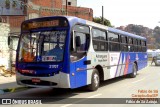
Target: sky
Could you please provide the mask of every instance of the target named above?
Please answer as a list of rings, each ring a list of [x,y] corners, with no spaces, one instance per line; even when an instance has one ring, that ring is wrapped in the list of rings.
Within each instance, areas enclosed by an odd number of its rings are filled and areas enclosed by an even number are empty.
[[[142,26],[148,27],[153,29],[157,26],[160,26],[160,0],[77,0],[77,5],[81,7],[88,7],[93,9],[93,14],[94,18],[96,15],[97,17],[102,16],[102,6],[104,6],[104,17],[109,20],[110,20],[111,24],[116,27],[123,26],[125,26],[129,24],[144,25]]]

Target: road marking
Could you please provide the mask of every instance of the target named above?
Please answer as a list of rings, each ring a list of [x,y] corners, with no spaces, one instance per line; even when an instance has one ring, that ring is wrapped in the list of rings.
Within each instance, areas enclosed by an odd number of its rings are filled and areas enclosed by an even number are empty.
[[[92,98],[102,95],[100,92],[99,94],[97,94],[86,98]]]
[[[74,104],[68,104],[61,106],[62,107],[67,107],[72,105]]]
[[[67,107],[72,105],[86,100],[85,97],[84,99],[73,102],[73,104],[67,104],[60,107]],[[92,98],[102,95],[101,93],[87,97],[88,98]]]
[[[132,83],[136,83],[144,80],[146,78],[142,78],[142,79],[132,82]]]

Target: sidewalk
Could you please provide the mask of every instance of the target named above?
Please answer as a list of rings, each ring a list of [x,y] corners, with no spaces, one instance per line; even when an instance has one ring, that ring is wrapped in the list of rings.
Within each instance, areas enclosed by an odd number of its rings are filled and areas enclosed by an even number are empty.
[[[16,81],[16,77],[17,76],[13,75],[10,77],[5,77],[0,75],[0,90],[3,89],[1,90],[13,88],[22,87],[19,85],[17,85]]]

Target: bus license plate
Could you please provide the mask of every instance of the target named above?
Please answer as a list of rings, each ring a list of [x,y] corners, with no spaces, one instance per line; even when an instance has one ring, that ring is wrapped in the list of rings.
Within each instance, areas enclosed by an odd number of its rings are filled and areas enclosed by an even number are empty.
[[[41,82],[40,81],[40,79],[38,78],[32,78],[32,82],[37,83]]]

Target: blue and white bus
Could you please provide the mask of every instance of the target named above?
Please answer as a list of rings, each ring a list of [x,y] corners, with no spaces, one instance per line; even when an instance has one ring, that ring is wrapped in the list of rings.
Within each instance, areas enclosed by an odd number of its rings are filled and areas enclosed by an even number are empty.
[[[125,75],[129,75],[131,77],[136,77],[138,71],[147,66],[147,53],[146,38],[119,30],[105,26],[89,21],[75,17],[67,16],[54,16],[52,17],[47,17],[32,19],[23,22],[21,26],[21,33],[19,41],[17,50],[16,63],[16,80],[19,85],[35,87],[45,87],[66,88],[70,88],[72,89],[84,86],[88,86],[88,89],[92,91],[97,90],[101,81]]]

